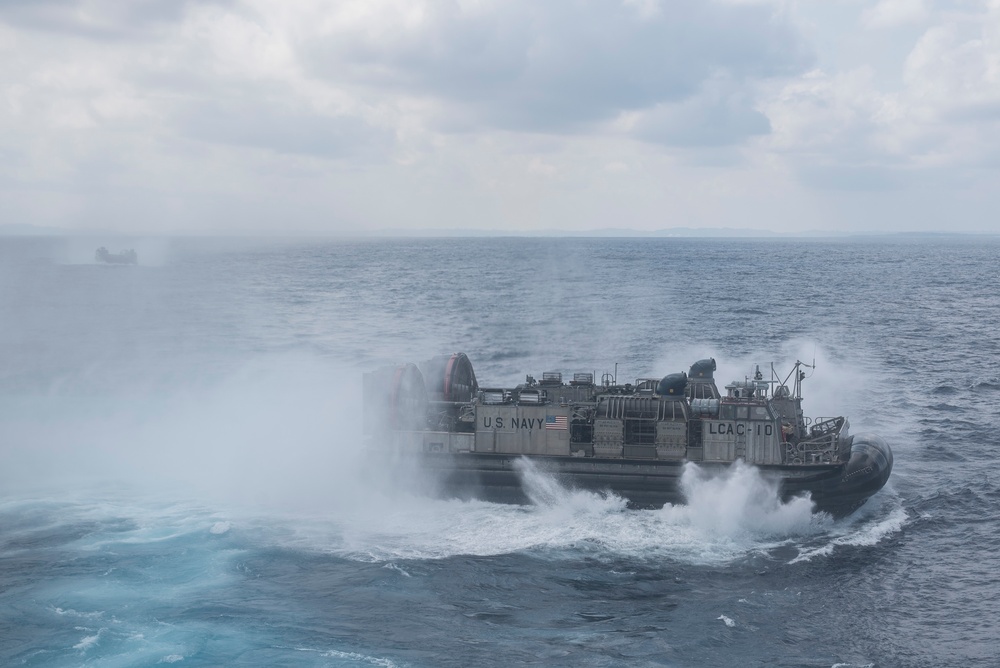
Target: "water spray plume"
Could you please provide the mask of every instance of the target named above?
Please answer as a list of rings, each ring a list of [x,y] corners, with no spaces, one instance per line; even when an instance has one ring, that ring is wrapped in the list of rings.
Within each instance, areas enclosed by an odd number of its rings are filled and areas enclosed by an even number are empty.
[[[809,530],[813,520],[813,503],[806,497],[797,497],[785,502],[781,500],[777,482],[766,479],[757,468],[738,462],[722,472],[710,473],[694,464],[687,464],[681,482],[687,502],[687,506],[676,506],[665,509],[666,514],[695,526],[707,534],[732,537],[745,536],[770,537],[785,537]]]

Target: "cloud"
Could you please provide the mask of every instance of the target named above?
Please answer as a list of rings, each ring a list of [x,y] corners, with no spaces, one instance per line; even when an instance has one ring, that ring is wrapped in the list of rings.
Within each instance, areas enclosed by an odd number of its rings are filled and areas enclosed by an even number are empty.
[[[0,4],[0,20],[14,26],[41,31],[54,32],[77,37],[104,40],[138,40],[147,37],[148,32],[166,28],[180,21],[191,6],[212,4],[225,5],[232,4],[227,0],[131,0],[124,2],[113,0],[3,0]]]
[[[896,119],[897,110],[892,97],[881,94],[876,88],[874,71],[869,67],[859,68],[833,76],[818,69],[785,84],[764,102],[764,109],[774,129],[767,146],[770,150],[788,155],[844,163],[863,162],[873,155],[886,153],[877,146],[887,129]]]
[[[580,133],[625,111],[647,109],[695,96],[707,79],[722,74],[739,82],[801,72],[812,58],[793,28],[767,8],[684,0],[661,5],[652,2],[622,3],[575,0],[545,2],[406,2],[404,11],[388,2],[365,0],[366,11],[333,21],[303,47],[303,58],[312,73],[334,83],[348,82],[417,97],[432,97],[448,104],[442,127],[491,128],[531,132]]]
[[[936,117],[958,114],[968,118],[983,117],[982,110],[994,108],[1000,101],[1000,3],[980,15],[971,15],[933,26],[922,35],[904,63],[903,80],[914,101],[922,111]],[[988,113],[983,120],[991,120]]]
[[[271,101],[250,95],[242,98],[236,95],[213,101],[201,101],[176,114],[178,126],[186,136],[208,142],[259,148],[280,153],[299,154],[325,158],[339,158],[370,159],[374,156],[384,156],[393,143],[392,133],[369,126],[358,117],[328,115],[317,113],[285,101]]]
[[[906,183],[923,184],[922,172],[938,174],[942,168],[954,170],[952,180],[961,174],[973,181],[982,177],[975,169],[992,162],[1000,147],[1000,5],[994,4],[963,12],[951,11],[935,16],[930,25],[922,29],[899,68],[898,86],[888,87],[873,67],[865,65],[832,74],[819,69],[787,82],[763,100],[762,107],[774,129],[766,144],[768,149],[784,155],[797,169],[804,182],[813,187],[895,189]]]
[[[870,29],[891,28],[903,25],[922,22],[929,17],[929,11],[925,0],[881,0],[874,6],[866,9],[862,12],[861,21],[864,26]]]
[[[680,147],[714,147],[740,144],[750,137],[769,134],[771,127],[768,118],[754,107],[755,101],[749,91],[741,90],[730,81],[713,81],[706,84],[699,93],[680,102],[660,104],[640,116],[632,128],[633,135],[645,141]]]
[[[337,0],[135,0],[0,0],[0,207],[9,221],[187,230],[241,225],[263,233],[279,219],[302,229],[439,227],[552,228],[625,226],[650,229],[673,225],[782,227],[773,203],[780,200],[789,225],[820,210],[830,226],[857,227],[858,213],[911,211],[905,220],[933,222],[927,210],[967,211],[980,227],[996,225],[987,212],[999,205],[995,185],[1000,143],[1000,5],[995,2],[910,2],[792,3],[785,0]]]
[[[123,4],[105,0],[13,0],[0,5],[0,21],[38,31],[86,37],[91,46],[59,45],[26,67],[58,73],[33,86],[36,106],[47,108],[56,127],[105,128],[127,113],[202,141],[323,155],[341,154],[352,137],[392,153],[391,138],[452,131],[481,132],[493,130],[559,134],[602,132],[624,111],[645,111],[633,137],[667,145],[726,145],[767,130],[767,122],[754,108],[752,81],[799,72],[812,57],[791,25],[768,7],[699,2],[563,0],[551,3],[429,0],[423,1],[370,0],[303,4],[292,9],[256,0],[241,3],[147,0]],[[142,35],[141,52],[120,42]],[[9,91],[14,107],[26,99],[14,86]],[[719,79],[726,79],[737,92],[716,90]],[[74,50],[72,66],[57,56]],[[35,48],[53,39],[31,39]]]

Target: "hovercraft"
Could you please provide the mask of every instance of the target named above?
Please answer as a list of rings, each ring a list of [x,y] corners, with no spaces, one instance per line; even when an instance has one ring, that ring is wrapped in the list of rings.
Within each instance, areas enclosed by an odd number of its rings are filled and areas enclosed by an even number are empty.
[[[743,461],[778,483],[783,500],[809,494],[815,509],[840,518],[853,512],[886,484],[893,465],[892,451],[883,439],[873,434],[850,435],[847,417],[810,418],[803,415],[801,391],[807,365],[798,360],[783,381],[772,368],[767,381],[758,366],[753,376],[727,384],[723,396],[714,381],[715,359],[698,360],[686,372],[621,384],[608,372],[596,383],[593,373],[575,373],[567,383],[560,372],[550,371],[511,388],[479,386],[470,359],[462,352],[415,364],[405,364],[365,374],[363,418],[367,449],[387,463],[414,465],[431,474],[435,493],[511,503],[527,503],[516,461],[526,457],[570,487],[622,495],[634,507],[657,507],[685,502],[680,483],[683,468],[689,461],[710,472]]]
[[[95,260],[100,263],[122,265],[133,265],[137,264],[137,252],[133,249],[129,249],[116,253],[110,252],[107,248],[102,246],[95,251]]]

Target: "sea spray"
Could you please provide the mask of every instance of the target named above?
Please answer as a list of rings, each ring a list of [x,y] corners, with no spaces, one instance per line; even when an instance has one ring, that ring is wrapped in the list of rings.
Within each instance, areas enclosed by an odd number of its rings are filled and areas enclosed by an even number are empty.
[[[715,475],[689,464],[682,480],[690,505],[667,506],[657,510],[629,510],[625,500],[612,494],[574,489],[561,484],[557,477],[522,458],[516,465],[531,505],[524,506],[400,496],[346,515],[298,524],[302,545],[311,545],[363,561],[392,562],[402,559],[440,559],[462,554],[479,556],[529,552],[543,558],[570,558],[584,554],[601,559],[671,560],[693,564],[720,564],[824,531],[830,521],[825,515],[812,515],[810,500],[802,498],[781,502],[776,486],[752,466],[737,465]]]
[[[587,511],[592,512],[596,509],[609,510],[621,510],[626,507],[627,501],[611,492],[593,492],[568,487],[561,483],[557,475],[528,458],[522,457],[514,462],[514,467],[518,474],[523,488],[528,498],[535,507],[542,509],[561,509]]]
[[[807,532],[813,524],[813,503],[806,497],[797,497],[785,502],[781,500],[777,481],[767,479],[756,467],[738,461],[721,471],[704,468],[692,463],[686,463],[680,484],[688,504],[681,506],[667,506],[663,512],[674,521],[696,527],[707,535],[735,537],[740,536],[786,536]]]

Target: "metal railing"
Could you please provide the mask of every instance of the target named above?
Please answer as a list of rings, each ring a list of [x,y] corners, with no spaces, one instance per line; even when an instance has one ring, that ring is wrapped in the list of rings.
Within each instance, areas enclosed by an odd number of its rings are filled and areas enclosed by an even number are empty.
[[[845,420],[842,416],[833,418],[817,418],[809,429],[808,438],[793,443],[786,443],[786,462],[794,465],[829,464],[838,461],[839,436]]]

